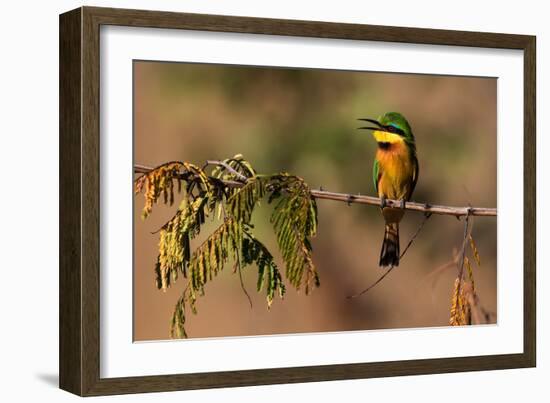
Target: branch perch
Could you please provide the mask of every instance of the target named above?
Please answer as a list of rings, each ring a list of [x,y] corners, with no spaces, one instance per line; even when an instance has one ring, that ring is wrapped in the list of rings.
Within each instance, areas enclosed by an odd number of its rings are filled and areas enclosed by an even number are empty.
[[[254,227],[250,222],[253,209],[264,196],[269,196],[269,203],[278,198],[270,218],[285,267],[287,280],[298,290],[304,282],[306,295],[312,282],[317,288],[320,283],[311,254],[311,239],[317,232],[317,199],[363,204],[380,207],[382,200],[377,197],[332,192],[321,189],[313,191],[301,177],[283,172],[270,175],[257,174],[252,165],[239,154],[223,161],[207,160],[201,168],[189,162],[171,161],[155,167],[133,165],[134,174],[142,174],[134,179],[134,193],[144,193],[145,202],[141,218],[147,218],[155,204],[163,200],[165,205],[174,205],[175,185],[180,194],[184,182],[183,199],[177,212],[160,230],[159,251],[155,268],[157,288],[165,290],[178,278],[178,272],[189,278],[186,290],[176,305],[172,318],[171,333],[172,337],[187,337],[184,329],[186,302],[190,304],[192,312],[196,313],[195,303],[196,295],[204,295],[204,286],[218,274],[230,259],[234,259],[243,291],[252,305],[251,299],[243,283],[241,268],[253,264],[258,268],[257,292],[265,286],[268,309],[276,293],[283,299],[285,288],[281,273],[270,251],[248,231]],[[446,206],[396,200],[384,200],[385,205],[392,208],[423,212],[424,219],[400,255],[401,259],[413,243],[430,217],[435,214],[453,216],[459,220],[465,216],[465,233],[462,248],[459,277],[463,278],[468,224],[475,216],[497,216],[496,208]],[[456,324],[466,323],[466,310],[478,304],[470,265],[466,262],[473,292],[469,308],[459,284],[455,288],[457,296],[451,308],[451,325],[455,314],[461,315]],[[224,222],[192,253],[191,243],[205,222],[205,216],[224,211]],[[377,285],[393,271],[393,265],[370,286],[349,298],[359,297]],[[473,252],[479,266],[479,256],[473,240],[470,236]]]
[[[457,217],[468,216],[497,216],[497,208],[473,207],[460,207],[440,205],[434,205],[426,203],[410,202],[405,202],[405,209],[408,210],[423,212],[427,214],[449,215]],[[315,198],[344,202],[349,204],[353,203],[380,206],[381,201],[378,197],[331,192],[323,190],[313,190],[312,188],[311,193]],[[137,164],[134,167],[134,173],[145,174],[155,168]],[[401,208],[401,201],[397,200],[386,199],[386,206],[389,207]],[[222,181],[227,185],[233,187],[242,187],[245,183],[236,181]],[[207,161],[207,165],[211,165],[224,166],[223,161]]]

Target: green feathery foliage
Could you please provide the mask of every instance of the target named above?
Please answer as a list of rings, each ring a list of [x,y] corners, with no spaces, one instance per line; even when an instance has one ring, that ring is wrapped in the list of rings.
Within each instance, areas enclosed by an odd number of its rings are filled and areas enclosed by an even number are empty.
[[[274,261],[273,257],[269,251],[261,242],[256,239],[247,231],[245,231],[246,238],[243,241],[243,264],[248,265],[256,264],[258,268],[257,291],[261,292],[264,286],[266,287],[266,299],[269,308],[272,304],[275,292],[278,292],[280,298],[283,298],[286,291],[281,275]]]
[[[280,198],[274,208],[271,218],[276,234],[279,247],[286,266],[286,276],[290,282],[296,289],[300,289],[304,276],[306,293],[309,293],[312,280],[315,286],[319,286],[319,279],[312,258],[312,249],[310,238],[315,236],[317,228],[317,206],[314,198],[310,196],[309,188],[302,178],[285,174],[272,176],[270,186],[271,191],[270,202],[275,198]]]
[[[306,294],[310,291],[312,283],[319,287],[319,280],[312,257],[311,238],[315,236],[317,228],[317,209],[315,200],[303,179],[286,173],[271,175],[258,175],[247,160],[239,155],[221,162],[208,162],[204,168],[185,162],[168,162],[135,179],[135,193],[144,193],[145,199],[142,217],[147,218],[159,200],[168,205],[173,205],[176,191],[182,198],[175,215],[159,229],[159,251],[155,270],[157,287],[165,292],[177,279],[180,272],[187,280],[187,286],[175,306],[170,328],[170,336],[174,338],[188,337],[185,328],[185,314],[187,305],[196,314],[196,295],[205,295],[205,287],[228,263],[233,262],[235,271],[240,273],[245,267],[254,265],[258,268],[257,291],[265,289],[268,308],[272,305],[275,295],[283,298],[286,291],[282,276],[270,251],[254,236],[251,220],[254,209],[264,197],[268,196],[268,203],[275,202],[271,218],[284,264],[286,277],[290,284],[299,290],[304,283]],[[199,233],[207,217],[220,220],[221,224],[202,243],[192,250],[192,241]],[[214,166],[209,175],[204,169],[209,166]]]
[[[184,327],[185,323],[185,302],[187,293],[186,290],[178,300],[175,306],[174,312],[172,317],[170,331],[170,337],[175,338],[187,338],[187,334]]]

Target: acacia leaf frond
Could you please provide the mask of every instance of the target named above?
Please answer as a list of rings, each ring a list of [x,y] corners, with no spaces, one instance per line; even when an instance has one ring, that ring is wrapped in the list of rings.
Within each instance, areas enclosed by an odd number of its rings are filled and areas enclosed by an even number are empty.
[[[145,202],[142,217],[146,217],[151,213],[153,205],[160,200],[168,205],[173,205],[175,191],[183,196],[175,215],[160,228],[157,260],[154,269],[157,287],[165,292],[177,279],[180,272],[188,281],[185,290],[175,305],[170,328],[170,335],[175,338],[188,337],[184,327],[186,308],[195,313],[197,295],[204,295],[206,285],[232,260],[242,282],[241,270],[247,266],[256,265],[258,272],[256,287],[258,292],[265,290],[267,306],[271,307],[276,294],[283,298],[286,291],[284,281],[273,256],[266,246],[254,237],[251,221],[252,214],[262,198],[268,195],[268,203],[276,202],[273,208],[271,219],[284,265],[286,278],[297,290],[305,284],[305,292],[309,293],[311,285],[319,286],[319,279],[312,257],[311,238],[315,236],[317,229],[317,204],[303,178],[283,173],[272,175],[257,175],[252,165],[239,154],[222,162],[209,162],[202,168],[187,162],[172,162],[161,165],[136,179],[134,185],[136,193],[144,192]],[[223,221],[196,249],[192,250],[191,242],[200,232],[206,218],[211,215]],[[215,165],[209,175],[203,169]]]
[[[271,219],[276,235],[280,251],[286,267],[286,276],[291,284],[298,290],[304,282],[306,294],[309,293],[312,281],[315,286],[319,285],[318,277],[312,258],[312,250],[310,238],[316,236],[317,226],[317,208],[315,199],[311,194],[308,186],[301,178],[286,174],[280,174],[273,177],[268,188],[279,200],[274,207]]]

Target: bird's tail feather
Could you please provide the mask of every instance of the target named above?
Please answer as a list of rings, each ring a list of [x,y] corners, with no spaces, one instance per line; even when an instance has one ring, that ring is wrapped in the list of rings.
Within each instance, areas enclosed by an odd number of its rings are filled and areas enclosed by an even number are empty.
[[[385,228],[384,241],[383,241],[379,264],[381,267],[394,266],[398,266],[399,264],[400,249],[399,242],[399,223],[386,223]]]

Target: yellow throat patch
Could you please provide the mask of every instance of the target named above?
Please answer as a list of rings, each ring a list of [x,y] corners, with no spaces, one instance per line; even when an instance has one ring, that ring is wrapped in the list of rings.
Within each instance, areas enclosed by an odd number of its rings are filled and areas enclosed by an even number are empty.
[[[380,143],[386,143],[393,144],[402,143],[404,142],[404,138],[398,134],[385,131],[373,131],[372,134],[376,141]]]

